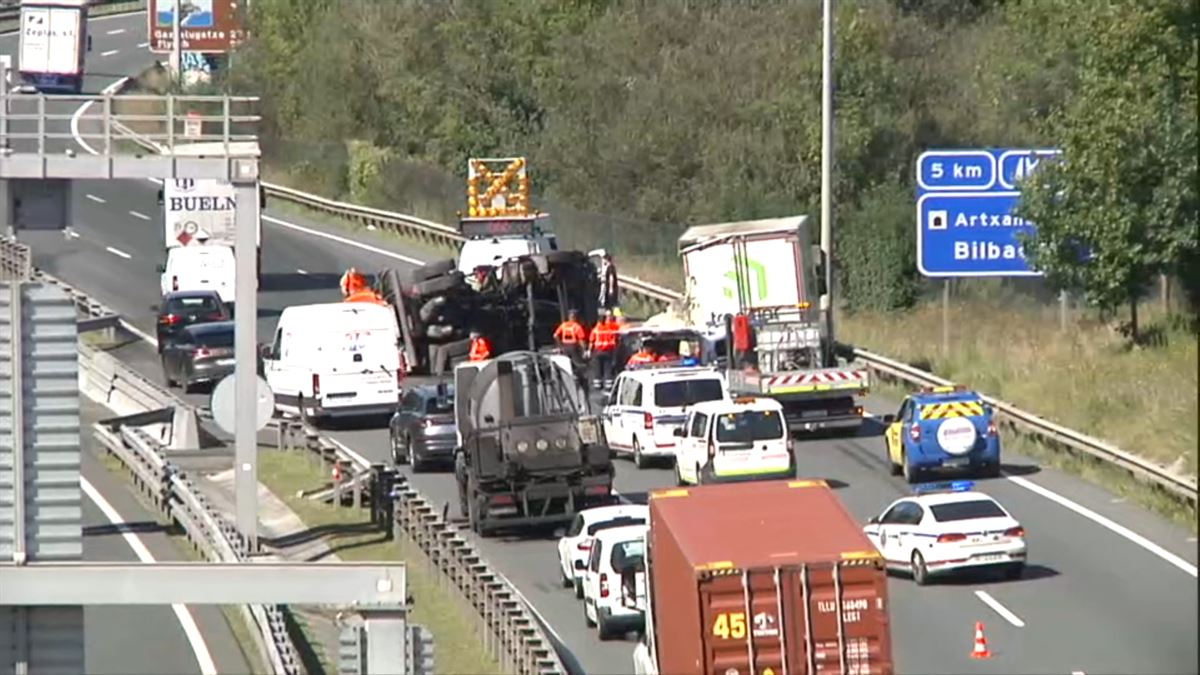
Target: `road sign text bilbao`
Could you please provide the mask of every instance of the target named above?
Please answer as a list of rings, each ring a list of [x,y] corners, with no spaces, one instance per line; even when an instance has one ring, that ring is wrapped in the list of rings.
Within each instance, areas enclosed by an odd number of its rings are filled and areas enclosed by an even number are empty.
[[[1039,275],[1029,268],[1019,233],[1032,234],[1035,230],[1033,224],[1013,214],[1019,200],[1019,192],[946,193],[927,193],[918,200],[917,214],[919,226],[918,247],[918,263],[924,275],[933,276]]]

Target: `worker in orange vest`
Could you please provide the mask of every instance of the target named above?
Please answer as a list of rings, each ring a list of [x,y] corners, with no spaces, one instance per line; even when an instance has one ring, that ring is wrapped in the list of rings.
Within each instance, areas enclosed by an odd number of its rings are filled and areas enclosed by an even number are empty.
[[[366,277],[358,272],[356,268],[351,267],[342,276],[339,283],[343,297],[347,298],[356,293],[367,288],[367,284]]]
[[[656,355],[654,350],[650,349],[644,341],[639,344],[638,351],[631,355],[626,363],[626,367],[656,362]]]
[[[612,377],[615,353],[618,342],[620,326],[609,314],[608,310],[601,310],[599,321],[592,331],[589,338],[589,344],[595,379],[598,386],[604,386]]]
[[[577,379],[581,386],[585,386],[589,383],[586,374],[587,363],[584,357],[584,351],[587,340],[587,332],[579,322],[577,310],[571,309],[568,313],[568,318],[557,327],[553,335],[563,354],[568,356],[571,360]]]
[[[470,336],[470,341],[469,361],[475,362],[485,360],[491,358],[492,350],[490,342],[478,331],[471,331]]]

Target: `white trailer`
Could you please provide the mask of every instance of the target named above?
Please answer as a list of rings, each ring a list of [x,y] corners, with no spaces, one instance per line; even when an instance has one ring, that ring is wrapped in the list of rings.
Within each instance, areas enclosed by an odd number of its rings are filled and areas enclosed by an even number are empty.
[[[87,33],[88,0],[23,0],[21,4],[18,70],[24,87],[41,92],[69,93],[76,94],[81,93],[85,68],[85,53],[91,49],[91,40]]]

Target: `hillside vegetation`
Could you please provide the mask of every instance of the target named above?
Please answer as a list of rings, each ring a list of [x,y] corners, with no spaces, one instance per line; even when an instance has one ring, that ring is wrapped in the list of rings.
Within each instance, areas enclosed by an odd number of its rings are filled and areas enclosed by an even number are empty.
[[[230,85],[263,96],[266,144],[272,177],[323,194],[449,222],[465,202],[463,178],[467,156],[528,156],[538,203],[552,213],[559,235],[574,245],[618,250],[623,271],[678,287],[674,240],[688,224],[819,212],[821,59],[820,2],[718,2],[714,0],[506,0],[426,3],[361,0],[254,0],[253,39],[237,57]],[[1072,392],[1079,406],[1051,406],[1061,422],[1092,431],[1113,407],[1087,401],[1115,397],[1105,387],[1136,364],[1155,363],[1180,376],[1122,403],[1133,420],[1182,404],[1182,431],[1167,443],[1140,430],[1103,428],[1113,441],[1170,461],[1183,454],[1194,471],[1196,448],[1195,329],[1185,320],[1170,331],[1138,321],[1137,303],[1163,274],[1182,290],[1174,308],[1191,316],[1200,300],[1200,243],[1197,232],[1197,5],[1185,0],[837,0],[836,267],[846,338],[887,353],[928,360],[938,343],[914,343],[914,331],[941,326],[920,307],[929,288],[915,267],[913,171],[917,154],[935,147],[1062,147],[1067,161],[1043,169],[1021,208],[1040,228],[1027,253],[1048,273],[1046,281],[967,284],[963,291],[1018,299],[987,310],[989,332],[955,341],[954,352],[936,365],[975,363],[953,371],[1035,410],[1046,393]],[[1049,329],[1034,340],[1019,330],[1060,287],[1110,320],[1118,314],[1130,323],[1117,339],[1108,324],[1077,323],[1068,336]]]

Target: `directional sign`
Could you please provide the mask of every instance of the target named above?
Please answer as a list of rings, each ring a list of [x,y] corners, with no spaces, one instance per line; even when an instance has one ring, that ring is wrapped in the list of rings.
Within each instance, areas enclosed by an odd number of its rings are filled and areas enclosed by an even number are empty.
[[[1020,198],[1019,183],[1046,158],[1058,156],[1061,151],[1054,149],[962,149],[930,151],[922,154],[917,161],[917,256],[919,272],[928,277],[1004,276],[1041,276],[1040,272],[1029,268],[1019,233],[1034,233],[1034,224],[1013,215]]]

